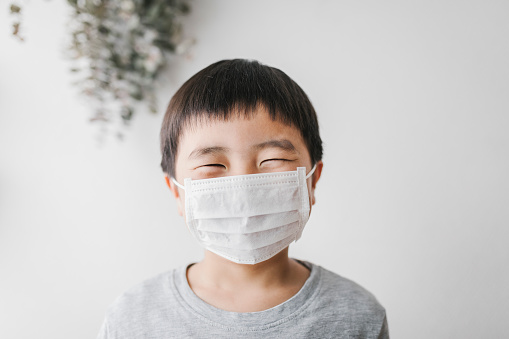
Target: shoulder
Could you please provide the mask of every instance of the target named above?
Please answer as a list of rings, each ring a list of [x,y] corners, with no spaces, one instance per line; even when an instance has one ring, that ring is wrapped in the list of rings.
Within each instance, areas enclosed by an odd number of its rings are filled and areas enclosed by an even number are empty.
[[[328,317],[345,322],[349,323],[355,331],[379,333],[384,332],[387,325],[386,314],[385,309],[371,292],[357,283],[315,264],[311,264],[313,268],[317,270],[319,274],[319,282],[316,293],[315,302],[315,308],[320,308],[326,312]]]
[[[376,310],[383,310],[383,307],[372,293],[357,283],[351,280],[317,265],[314,266],[320,270],[321,278],[321,288],[323,293],[333,297],[333,299],[339,299],[349,305],[355,305],[359,307],[365,307]]]
[[[140,329],[146,326],[155,326],[162,321],[161,316],[169,309],[175,309],[176,300],[173,285],[173,275],[175,270],[170,270],[146,280],[130,288],[120,295],[109,307],[106,313],[105,324],[109,331],[115,332],[114,336],[110,333],[110,337],[121,337],[118,333],[135,333],[136,329],[134,325]]]
[[[119,312],[124,311],[127,307],[131,308],[136,307],[143,307],[149,304],[152,305],[163,297],[171,290],[173,270],[171,270],[157,275],[142,282],[130,288],[123,293],[110,305],[109,312]]]

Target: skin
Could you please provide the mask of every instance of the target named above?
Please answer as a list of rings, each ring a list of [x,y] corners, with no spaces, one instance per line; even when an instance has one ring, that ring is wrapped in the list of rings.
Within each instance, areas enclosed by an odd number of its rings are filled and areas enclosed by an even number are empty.
[[[176,159],[176,180],[182,184],[185,178],[199,179],[228,176],[272,172],[294,171],[298,167],[306,167],[308,173],[312,168],[311,158],[298,128],[272,120],[264,108],[259,106],[252,118],[237,117],[227,121],[197,121],[184,131],[179,141],[179,147]],[[255,312],[265,310],[278,305],[289,299],[299,291],[309,276],[309,269],[288,257],[288,247],[275,256],[263,262],[253,265],[237,264],[206,250],[203,261],[188,267],[187,277],[190,287],[197,296],[209,304],[223,310],[235,312]],[[165,180],[177,202],[178,213],[185,218],[185,190],[178,188],[166,175]],[[323,164],[320,160],[313,175],[307,179],[310,206],[315,203],[314,191],[321,174]]]

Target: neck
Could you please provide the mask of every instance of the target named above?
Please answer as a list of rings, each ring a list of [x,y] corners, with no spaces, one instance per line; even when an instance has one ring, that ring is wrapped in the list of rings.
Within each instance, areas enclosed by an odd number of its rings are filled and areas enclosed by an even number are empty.
[[[300,271],[301,275],[306,268],[288,257],[288,248],[286,248],[271,258],[255,265],[239,264],[233,262],[209,251],[205,251],[205,258],[199,263],[190,267],[188,274],[188,278],[192,284],[193,271],[201,276],[206,276],[207,284],[211,286],[220,287],[224,289],[235,288],[239,286],[243,286],[247,287],[251,286],[266,287],[277,285],[284,285],[293,279],[296,271]]]
[[[288,257],[288,247],[270,259],[254,265],[237,264],[206,250],[204,260],[191,266],[187,272],[187,278],[190,286],[197,296],[211,305],[221,309],[237,312],[252,312],[264,310],[275,306],[289,299],[299,291],[309,276],[310,270]]]

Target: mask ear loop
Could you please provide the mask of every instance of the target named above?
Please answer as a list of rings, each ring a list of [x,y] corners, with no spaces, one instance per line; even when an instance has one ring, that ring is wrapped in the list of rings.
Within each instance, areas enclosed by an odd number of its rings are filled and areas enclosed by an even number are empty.
[[[316,162],[315,164],[308,174],[306,175],[305,179],[308,179],[314,172],[316,168]]]
[[[176,179],[175,180],[172,176],[171,179],[176,186],[184,190],[185,190],[185,186],[182,185],[177,182]]]

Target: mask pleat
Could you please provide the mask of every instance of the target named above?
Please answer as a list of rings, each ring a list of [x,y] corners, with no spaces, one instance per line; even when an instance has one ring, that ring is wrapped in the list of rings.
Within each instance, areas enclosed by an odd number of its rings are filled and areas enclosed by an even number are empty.
[[[298,197],[299,193],[298,187],[284,187],[264,186],[259,188],[254,188],[244,189],[240,188],[227,191],[219,191],[212,194],[198,194],[194,195],[189,199],[189,203],[196,206],[194,217],[198,219],[224,218],[239,217],[248,217],[263,214],[277,213],[298,210],[300,206]]]
[[[230,234],[245,233],[252,233],[267,230],[282,225],[286,225],[299,220],[299,213],[298,209],[293,211],[247,217],[224,218],[208,219],[197,219],[195,222],[198,231],[219,232]]]
[[[246,234],[229,234],[210,232],[205,232],[199,231],[198,234],[201,240],[204,244],[209,245],[214,244],[218,246],[233,249],[242,249],[249,250],[258,249],[279,241],[295,233],[295,227],[298,226],[298,221],[295,223],[284,225],[278,227],[263,231]]]

